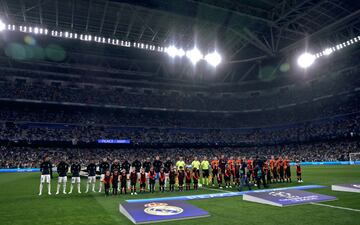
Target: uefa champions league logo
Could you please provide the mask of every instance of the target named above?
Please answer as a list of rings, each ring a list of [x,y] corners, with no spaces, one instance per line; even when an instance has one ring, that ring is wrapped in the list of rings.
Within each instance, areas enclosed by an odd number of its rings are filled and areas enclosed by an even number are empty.
[[[183,209],[179,207],[174,206],[170,206],[166,203],[150,203],[144,205],[145,207],[144,212],[151,215],[162,216],[169,216],[181,214],[183,211]]]
[[[282,198],[277,201],[284,202],[299,202],[308,201],[317,200],[318,198],[318,196],[317,195],[299,196],[290,194],[292,193],[285,192],[279,191],[281,192],[269,192],[269,195],[276,197],[278,197]]]

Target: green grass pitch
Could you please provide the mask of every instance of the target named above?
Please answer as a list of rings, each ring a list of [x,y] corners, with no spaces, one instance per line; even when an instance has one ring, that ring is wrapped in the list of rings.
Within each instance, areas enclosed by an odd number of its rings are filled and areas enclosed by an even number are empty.
[[[95,225],[133,224],[119,212],[118,205],[126,199],[158,197],[174,195],[179,195],[179,193],[158,193],[133,196],[129,195],[123,196],[112,196],[105,198],[103,193],[90,194],[54,195],[57,179],[52,179],[52,196],[47,196],[47,189],[44,189],[43,196],[38,196],[39,173],[11,173],[7,174],[0,174],[0,211],[1,225],[54,225],[58,224],[75,225]],[[314,224],[321,225],[335,224],[360,225],[360,212],[346,210],[315,205],[308,205],[294,206],[282,208],[243,201],[241,197],[215,199],[195,200],[189,202],[209,212],[211,216],[207,218],[170,222],[165,223],[170,224],[258,224],[276,225],[283,224],[289,225],[294,224]],[[320,166],[318,167],[303,167],[304,183],[300,184],[294,183],[290,185],[303,185],[316,184],[329,186],[329,188],[309,190],[314,192],[336,196],[338,200],[324,203],[326,204],[356,209],[360,209],[360,194],[340,192],[331,192],[330,184],[349,183],[360,183],[360,166]],[[196,192],[192,191],[181,193],[187,195],[205,193],[219,193],[220,190],[200,190]],[[282,187],[288,184],[278,184],[270,187]],[[86,182],[82,179],[82,190],[84,191]]]

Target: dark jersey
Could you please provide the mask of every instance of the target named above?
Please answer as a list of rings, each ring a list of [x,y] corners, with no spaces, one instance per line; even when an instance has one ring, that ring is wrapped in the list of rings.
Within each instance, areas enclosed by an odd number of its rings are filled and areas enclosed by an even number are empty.
[[[96,165],[94,163],[90,163],[87,167],[88,176],[96,176]]]
[[[71,168],[72,177],[79,177],[80,175],[81,168],[80,164],[73,164],[72,163]]]
[[[125,169],[127,175],[128,173],[129,175],[131,165],[130,164],[127,160],[123,162],[121,166],[122,166],[122,169]]]
[[[42,174],[43,175],[50,175],[52,172],[52,166],[51,162],[47,161],[43,161],[45,162],[41,163],[40,167],[40,171]]]
[[[176,176],[176,172],[174,171],[170,171],[169,176],[170,184],[175,184]]]
[[[227,160],[225,159],[220,159],[219,162],[219,167],[223,173],[224,171],[225,173],[226,163],[227,165]]]
[[[117,185],[119,181],[119,177],[120,175],[119,174],[115,175],[115,173],[112,177],[112,184],[116,186],[117,186]]]
[[[105,174],[106,171],[109,170],[110,166],[108,162],[103,162],[99,165],[100,173],[101,174]]]
[[[146,161],[143,163],[143,167],[146,173],[148,173],[150,170],[151,166],[151,162]]]
[[[136,184],[138,177],[136,172],[131,172],[130,175],[130,180],[132,184]]]
[[[120,169],[120,164],[118,163],[113,163],[111,166],[111,172],[114,172],[114,170],[120,171],[121,167]]]
[[[67,174],[69,166],[68,164],[62,161],[58,164],[57,169],[57,171],[59,175],[59,177],[63,177],[68,175]]]
[[[160,170],[163,164],[162,161],[158,160],[156,160],[153,162],[153,166],[156,173],[160,172]]]
[[[125,173],[122,173],[120,179],[120,180],[122,184],[122,186],[126,185],[127,179],[127,177]]]
[[[178,178],[179,184],[183,184],[184,182],[185,172],[182,170],[181,169],[178,173]]]
[[[173,162],[171,160],[167,160],[164,165],[165,172],[168,173],[170,172],[171,168],[172,166],[173,168]]]
[[[141,168],[141,162],[138,160],[136,160],[132,163],[132,167],[134,167],[137,173],[139,173]]]

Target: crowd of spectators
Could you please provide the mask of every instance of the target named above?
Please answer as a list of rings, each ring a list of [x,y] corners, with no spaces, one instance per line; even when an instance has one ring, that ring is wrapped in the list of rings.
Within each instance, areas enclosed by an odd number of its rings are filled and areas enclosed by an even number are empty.
[[[315,99],[348,91],[352,91],[359,85],[359,81],[355,73],[350,76],[340,76],[335,80],[323,81],[317,84],[309,85],[294,88],[287,91],[278,91],[257,96],[246,97],[241,94],[235,94],[235,96],[220,97],[208,92],[208,95],[200,96],[193,92],[182,92],[179,94],[172,94],[171,92],[151,93],[138,93],[124,92],[124,90],[108,86],[104,88],[88,88],[80,87],[76,88],[67,86],[52,86],[44,83],[42,84],[19,83],[9,82],[0,83],[0,98],[40,100],[54,102],[66,102],[86,104],[117,105],[131,107],[145,107],[175,109],[210,110],[231,111],[237,111],[272,108],[297,103],[313,101]]]
[[[4,124],[0,125],[0,140],[5,141],[25,141],[29,142],[36,141],[72,141],[88,143],[95,142],[100,139],[130,139],[133,143],[142,144],[156,144],[160,143],[185,144],[217,144],[221,143],[234,144],[242,143],[263,144],[271,144],[287,142],[298,142],[319,140],[326,140],[350,137],[358,137],[360,133],[360,114],[354,114],[350,116],[337,117],[330,119],[301,123],[293,125],[288,125],[260,128],[214,129],[176,128],[177,127],[168,128],[150,127],[152,128],[138,127],[124,127],[93,125],[44,124],[28,123]]]

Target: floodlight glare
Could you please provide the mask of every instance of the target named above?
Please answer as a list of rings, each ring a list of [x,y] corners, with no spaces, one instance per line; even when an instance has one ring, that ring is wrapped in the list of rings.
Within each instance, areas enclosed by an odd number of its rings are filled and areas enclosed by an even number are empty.
[[[6,24],[4,23],[0,20],[0,31],[2,31],[6,28]]]
[[[170,57],[175,58],[173,57],[177,56],[177,53],[178,49],[174,46],[170,46],[166,49],[166,52]]]
[[[199,61],[204,58],[203,57],[203,56],[201,52],[195,47],[195,48],[191,50],[186,52],[186,56],[194,65]]]
[[[325,55],[329,55],[333,53],[333,49],[332,48],[328,48],[324,50],[323,54]]]
[[[221,63],[222,59],[222,58],[215,50],[215,52],[207,54],[205,57],[205,60],[211,65],[215,67]]]
[[[315,57],[315,56],[309,53],[302,53],[304,54],[300,55],[297,61],[298,65],[303,68],[306,68],[311,66],[314,62],[316,58]]]

